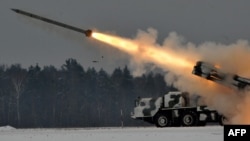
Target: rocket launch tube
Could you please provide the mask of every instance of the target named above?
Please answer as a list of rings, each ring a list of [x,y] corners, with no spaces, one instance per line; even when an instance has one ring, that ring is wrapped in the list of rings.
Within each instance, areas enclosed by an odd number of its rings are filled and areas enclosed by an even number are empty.
[[[40,16],[27,12],[17,9],[10,9],[19,14],[20,14],[39,20],[52,24],[62,27],[78,32],[83,33],[88,37],[90,37],[92,33],[92,30],[85,30],[69,25],[56,21]]]

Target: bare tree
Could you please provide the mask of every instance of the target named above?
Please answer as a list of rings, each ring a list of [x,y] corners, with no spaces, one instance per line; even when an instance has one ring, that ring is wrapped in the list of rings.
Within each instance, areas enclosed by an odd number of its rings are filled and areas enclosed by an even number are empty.
[[[16,102],[17,108],[16,106],[18,126],[20,125],[21,116],[20,115],[20,98],[22,93],[24,89],[24,81],[26,77],[27,73],[27,72],[24,68],[23,70],[19,64],[15,65],[12,65],[9,70],[11,83],[13,84],[14,91]]]

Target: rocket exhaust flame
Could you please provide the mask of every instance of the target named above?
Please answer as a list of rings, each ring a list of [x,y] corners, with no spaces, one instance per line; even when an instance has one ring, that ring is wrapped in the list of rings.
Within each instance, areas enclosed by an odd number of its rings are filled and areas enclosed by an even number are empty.
[[[139,45],[141,44],[132,40],[115,36],[104,34],[95,32],[92,34],[93,38],[113,46],[114,47],[129,54],[133,56],[139,57],[144,60],[147,61],[154,63],[161,66],[176,65],[181,68],[189,69],[191,73],[191,71],[194,63],[188,61],[177,55],[171,54],[167,52],[166,52],[160,48],[155,48],[154,46],[150,46],[150,45],[145,47],[145,45]]]
[[[133,54],[134,53],[138,50],[138,46],[134,43],[128,39],[124,39],[117,37],[113,36],[100,33],[94,32],[92,33],[92,37],[98,40],[113,46],[114,47],[116,47],[123,51],[129,52]]]

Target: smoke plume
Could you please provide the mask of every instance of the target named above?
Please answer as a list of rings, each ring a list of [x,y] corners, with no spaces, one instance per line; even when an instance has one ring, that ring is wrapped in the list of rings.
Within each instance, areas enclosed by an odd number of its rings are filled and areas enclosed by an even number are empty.
[[[157,44],[157,31],[151,28],[146,31],[138,31],[136,38],[132,41],[139,45],[140,55],[132,55],[131,65],[134,75],[140,75],[148,71],[144,66],[150,63],[155,64],[155,67],[159,67],[167,72],[165,76],[165,79],[168,85],[172,85],[182,91],[187,91],[191,93],[201,95],[204,99],[206,104],[212,108],[216,109],[220,113],[224,115],[228,118],[228,124],[250,124],[250,113],[248,109],[250,108],[250,91],[238,91],[196,76],[192,74],[192,68],[197,61],[201,60],[212,64],[219,65],[221,70],[224,72],[237,74],[241,76],[250,78],[250,66],[248,60],[250,60],[250,46],[247,40],[239,40],[234,43],[226,45],[224,44],[212,42],[206,42],[199,45],[190,42],[186,42],[183,37],[174,32],[170,33],[168,37],[164,40],[163,45]],[[161,60],[167,63],[155,63],[155,61],[148,58],[143,55],[146,48],[152,48],[152,47],[168,53],[176,57],[172,60]],[[192,67],[179,67],[182,65],[176,65],[178,57],[192,64]]]

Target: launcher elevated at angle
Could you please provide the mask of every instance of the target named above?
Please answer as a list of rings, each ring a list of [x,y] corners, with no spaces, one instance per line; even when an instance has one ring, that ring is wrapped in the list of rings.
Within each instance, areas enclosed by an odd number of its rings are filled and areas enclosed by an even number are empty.
[[[233,87],[238,89],[241,90],[249,88],[250,84],[250,79],[242,77],[236,74],[227,73],[223,72],[217,67],[211,64],[206,62],[198,61],[194,67],[192,73],[196,75],[204,78],[221,84],[229,87]]]
[[[92,30],[88,29],[89,30],[85,30],[69,25],[50,19],[37,15],[21,10],[17,9],[10,9],[19,14],[21,14],[27,16],[31,18],[32,18],[43,21],[44,22],[59,26],[67,29],[82,33],[86,35],[87,37],[91,37],[92,33]]]

